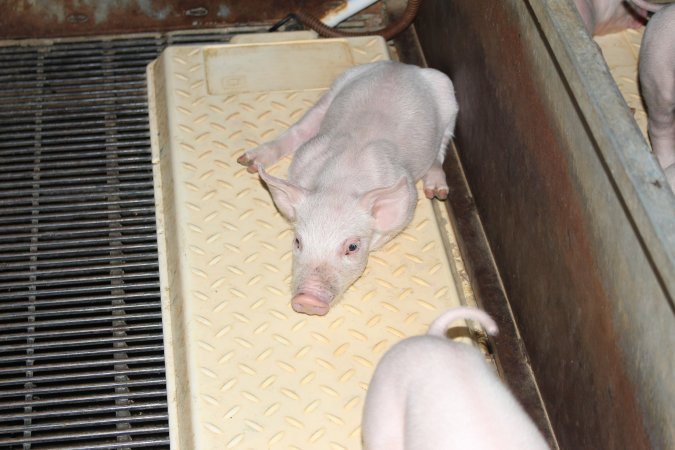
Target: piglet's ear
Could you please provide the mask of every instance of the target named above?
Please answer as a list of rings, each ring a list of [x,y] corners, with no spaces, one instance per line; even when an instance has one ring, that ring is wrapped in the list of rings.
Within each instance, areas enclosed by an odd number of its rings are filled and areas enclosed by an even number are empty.
[[[308,193],[306,189],[295,185],[285,180],[271,176],[265,172],[261,165],[258,171],[260,176],[268,186],[274,202],[279,210],[288,220],[292,221],[296,218],[295,210],[298,204],[304,200]]]
[[[410,219],[410,204],[411,200],[406,177],[402,177],[395,185],[388,187],[375,189],[366,193],[361,199],[361,205],[368,210],[369,210],[375,221],[375,231],[384,234],[392,233],[403,228]]]

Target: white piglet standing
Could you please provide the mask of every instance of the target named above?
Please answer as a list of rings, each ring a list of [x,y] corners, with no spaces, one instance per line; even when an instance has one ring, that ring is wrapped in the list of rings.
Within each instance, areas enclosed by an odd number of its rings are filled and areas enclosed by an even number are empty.
[[[381,358],[369,385],[364,407],[362,426],[363,450],[439,450],[466,449],[489,450],[537,450],[549,448],[542,435],[517,401],[486,362],[480,351],[469,345],[452,341],[444,336],[452,321],[469,318],[482,324],[490,334],[497,334],[497,325],[484,311],[471,308],[455,308],[444,313],[431,324],[427,335],[408,338],[396,344]]]
[[[292,289],[292,306],[295,311],[308,314],[323,315],[327,313],[333,300],[344,292],[364,271],[370,250],[380,247],[396,235],[411,221],[417,201],[416,181],[423,179],[425,196],[446,199],[448,190],[442,165],[448,143],[452,136],[458,109],[451,80],[439,71],[388,61],[355,66],[340,75],[326,94],[294,125],[274,140],[244,153],[238,160],[253,173],[257,171],[268,187],[278,210],[294,225]],[[267,174],[264,169],[284,156],[294,152],[287,181]]]

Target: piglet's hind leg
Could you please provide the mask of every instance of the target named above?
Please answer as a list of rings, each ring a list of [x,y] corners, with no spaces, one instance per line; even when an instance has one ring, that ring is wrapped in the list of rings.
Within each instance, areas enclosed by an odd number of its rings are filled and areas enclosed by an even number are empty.
[[[443,136],[438,154],[431,167],[423,177],[423,183],[425,196],[429,199],[436,197],[441,200],[447,199],[449,189],[447,185],[446,178],[443,168],[443,162],[445,158],[447,147],[449,144],[454,128],[454,118],[455,114],[453,114],[449,125],[447,126]]]
[[[446,181],[445,174],[442,167],[442,163],[436,160],[431,167],[423,177],[423,183],[425,196],[429,199],[436,197],[441,200],[447,199],[449,191]]]

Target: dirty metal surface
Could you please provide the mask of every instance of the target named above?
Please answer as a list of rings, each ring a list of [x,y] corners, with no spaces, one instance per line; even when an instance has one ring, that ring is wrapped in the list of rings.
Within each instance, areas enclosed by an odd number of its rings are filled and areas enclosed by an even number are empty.
[[[447,206],[454,227],[460,237],[458,241],[466,266],[468,275],[472,282],[479,305],[498,323],[500,332],[498,336],[493,337],[495,359],[504,380],[542,432],[553,450],[559,447],[529,362],[527,352],[513,318],[503,286],[477,213],[475,203],[464,176],[458,154],[450,150],[445,163],[449,186],[452,193],[448,198]]]
[[[557,448],[557,443],[533,374],[528,362],[528,357],[512,316],[498,271],[476,210],[476,206],[463,171],[456,148],[452,146],[448,151],[444,167],[450,192],[446,204],[453,229],[458,237],[458,245],[466,271],[466,275],[470,281],[477,305],[488,312],[498,325],[500,331],[498,335],[491,338],[496,363],[503,379],[545,436],[551,448]],[[394,44],[399,57],[406,62],[423,66],[427,65],[417,36],[416,27],[413,26],[398,36]]]
[[[159,35],[70,41],[46,41],[0,45],[0,448],[38,449],[43,448],[168,448],[169,435],[152,173],[145,78],[146,65],[169,43],[221,42],[230,38],[224,33],[209,34],[167,37]]]
[[[125,33],[225,27],[249,25],[256,26],[277,22],[291,12],[302,11],[320,17],[330,10],[339,9],[347,0],[286,0],[282,1],[266,0],[251,1],[247,0],[228,0],[224,1],[208,0],[201,1],[189,0],[142,0],[138,1],[118,0],[97,1],[93,0],[67,0],[45,1],[17,0],[0,3],[0,38],[8,39],[21,38],[45,38],[71,36],[102,35]],[[379,27],[382,22],[383,2],[377,2],[343,25],[348,28]]]
[[[673,353],[660,351],[675,346],[673,303],[674,199],[629,112],[612,83],[603,61],[566,1],[445,2],[429,0],[423,7],[415,25],[429,65],[447,72],[455,84],[460,108],[456,136],[461,158],[478,209],[555,432],[561,448],[674,448],[672,419],[675,405],[671,374],[675,372]],[[568,19],[567,32],[553,33],[554,16]],[[560,60],[562,53],[582,55],[575,60]]]

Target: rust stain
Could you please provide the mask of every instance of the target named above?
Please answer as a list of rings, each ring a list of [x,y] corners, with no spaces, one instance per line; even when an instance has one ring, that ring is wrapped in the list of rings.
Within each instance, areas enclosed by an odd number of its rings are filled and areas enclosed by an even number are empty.
[[[37,2],[30,0],[18,0],[10,2],[0,2],[0,38],[6,39],[29,38],[44,38],[97,35],[223,27],[239,25],[269,25],[280,20],[290,12],[303,11],[322,18],[331,9],[346,7],[346,0],[327,1],[323,0],[220,0],[111,0],[103,2],[95,0],[59,0],[47,2]],[[382,8],[378,6],[370,10],[381,12]]]
[[[456,138],[471,186],[507,290],[561,448],[647,448],[649,444],[635,390],[629,379],[610,312],[613,307],[598,268],[598,251],[592,239],[585,200],[573,183],[563,142],[554,125],[556,112],[546,103],[547,89],[532,78],[538,67],[514,15],[513,2],[426,1],[416,26],[429,63],[449,73],[454,82],[460,107]]]

